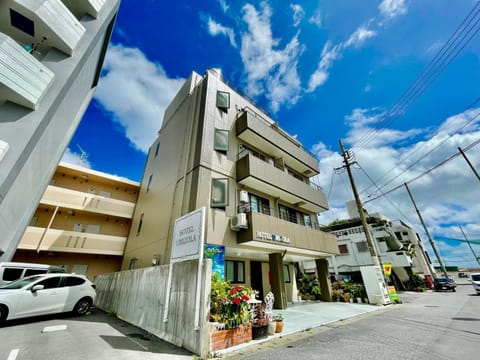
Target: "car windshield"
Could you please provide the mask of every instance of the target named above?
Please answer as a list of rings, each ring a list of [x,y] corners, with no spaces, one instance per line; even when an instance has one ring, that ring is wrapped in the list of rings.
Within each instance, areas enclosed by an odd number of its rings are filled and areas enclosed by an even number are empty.
[[[472,281],[480,281],[480,274],[476,274],[474,275],[471,276]]]
[[[32,276],[21,279],[15,280],[8,284],[1,287],[0,286],[0,290],[5,289],[19,289],[24,287],[41,278],[43,277],[41,276]]]

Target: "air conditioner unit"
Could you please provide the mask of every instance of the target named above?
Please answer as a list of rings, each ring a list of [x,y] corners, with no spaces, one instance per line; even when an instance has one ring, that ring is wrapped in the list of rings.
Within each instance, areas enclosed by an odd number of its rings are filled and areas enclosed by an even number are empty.
[[[239,231],[241,229],[247,229],[248,227],[247,217],[245,213],[239,213],[237,214],[231,218],[231,229],[235,231]]]
[[[248,192],[244,190],[240,190],[239,193],[239,202],[242,204],[249,203]]]

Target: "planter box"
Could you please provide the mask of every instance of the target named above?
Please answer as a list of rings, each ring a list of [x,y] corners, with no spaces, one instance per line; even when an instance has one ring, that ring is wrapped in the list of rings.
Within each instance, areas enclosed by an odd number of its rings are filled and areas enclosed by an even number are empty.
[[[225,330],[214,331],[210,333],[210,351],[215,351],[227,348],[233,346],[248,342],[252,340],[252,326],[246,327],[241,327]]]
[[[267,337],[268,335],[268,325],[262,325],[258,326],[253,326],[252,329],[252,339],[262,339]]]

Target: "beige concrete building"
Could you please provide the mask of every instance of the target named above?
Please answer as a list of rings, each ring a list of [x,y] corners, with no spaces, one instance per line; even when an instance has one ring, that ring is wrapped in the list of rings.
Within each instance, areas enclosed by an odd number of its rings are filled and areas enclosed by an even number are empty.
[[[327,258],[339,252],[335,236],[318,230],[317,214],[328,209],[326,197],[320,188],[311,183],[310,178],[319,173],[318,161],[293,137],[289,135],[262,111],[225,82],[219,70],[211,69],[203,76],[193,72],[164,113],[163,126],[149,152],[131,230],[124,255],[123,269],[170,263],[173,227],[176,219],[196,209],[206,207],[205,243],[223,247],[225,277],[234,283],[245,284],[259,291],[260,297],[273,290],[276,308],[284,308],[288,302],[298,300],[295,278],[296,264],[308,260],[315,260],[324,298],[328,300],[330,296]]]
[[[119,0],[0,0],[0,261],[7,261],[11,259],[34,211],[87,107],[95,91],[119,6]]]
[[[13,258],[14,261],[42,263],[64,266],[67,271],[86,274],[92,280],[96,275],[120,270],[123,253],[130,227],[132,217],[139,190],[139,183],[67,163],[60,163],[37,208]]]

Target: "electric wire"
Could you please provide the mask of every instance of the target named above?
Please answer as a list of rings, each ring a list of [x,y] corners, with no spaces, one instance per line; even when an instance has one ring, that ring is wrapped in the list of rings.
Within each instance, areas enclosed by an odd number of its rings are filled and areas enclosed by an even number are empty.
[[[406,182],[405,183],[409,184],[415,181],[428,174],[434,170],[442,166],[448,162],[461,155],[462,153],[458,152],[445,159],[439,163],[425,171],[413,178]],[[389,190],[384,192],[380,195],[370,199],[362,201],[363,204],[369,203],[381,197],[389,194],[395,191],[404,186],[404,184],[401,184]],[[480,143],[480,139],[479,139],[462,149],[462,151],[466,152]]]
[[[438,144],[434,147],[422,155],[398,174],[396,174],[382,185],[380,188],[381,190],[397,179],[403,174],[417,164],[426,157],[435,151],[454,135],[467,127],[473,122],[480,116],[480,110],[479,113],[461,126],[453,131]],[[412,156],[419,151],[425,147],[428,142],[427,140],[425,143],[409,152],[404,156],[401,157],[398,162],[404,162],[407,158]],[[395,170],[399,166],[395,165],[374,182],[375,184],[377,183]],[[480,96],[465,109],[464,108],[463,113],[473,108],[476,103],[480,102]],[[359,192],[360,195],[368,191],[373,185],[371,185]],[[440,129],[436,129],[438,130],[433,134],[429,140],[431,140],[439,134]],[[368,194],[368,197],[374,196],[376,192]]]
[[[476,29],[472,35],[468,39],[448,62],[443,66],[447,60],[455,50],[475,28],[480,20],[480,16],[476,21],[468,30],[466,30],[475,19],[480,12],[480,2],[477,2],[474,7],[440,50],[423,70],[420,74],[388,111],[383,115],[381,120],[361,138],[355,147],[359,149],[363,148],[374,139],[374,137],[397,118],[404,114],[410,105],[422,95],[426,90],[445,70],[479,31],[480,27]],[[471,16],[474,11],[475,15]],[[464,25],[468,20],[468,24]],[[459,41],[459,37],[463,37]]]

